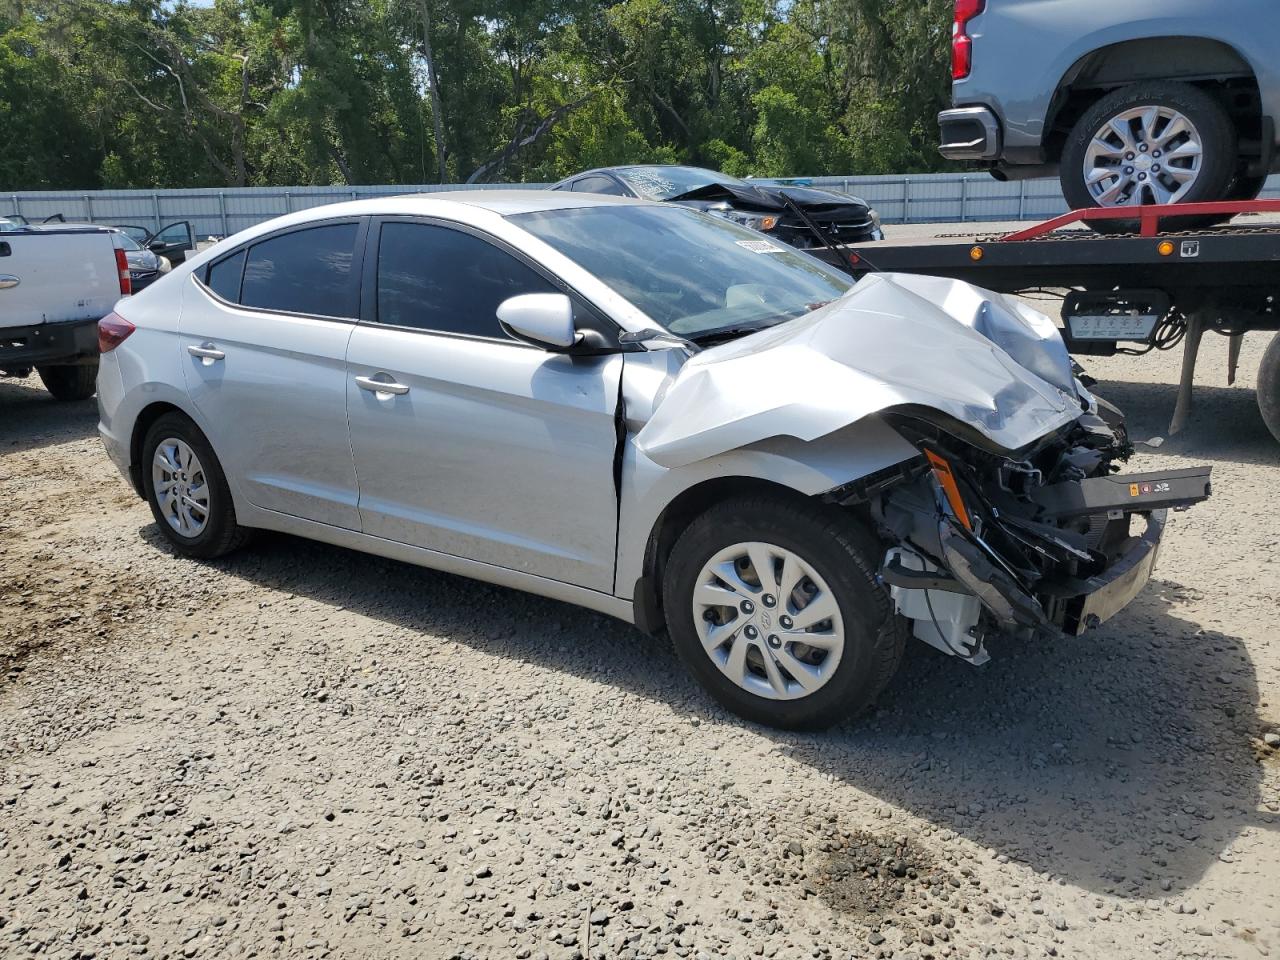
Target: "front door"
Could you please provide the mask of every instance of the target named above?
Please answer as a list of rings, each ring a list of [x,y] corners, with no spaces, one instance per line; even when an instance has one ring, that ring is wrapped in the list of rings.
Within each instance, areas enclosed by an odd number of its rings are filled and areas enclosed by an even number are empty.
[[[179,328],[186,387],[205,423],[210,441],[229,475],[238,478],[242,494],[257,507],[351,529],[359,529],[356,479],[347,435],[345,353],[358,311],[358,256],[365,227],[357,219],[276,233],[213,262],[194,277],[185,293]]]
[[[552,353],[511,339],[501,330],[494,311],[504,299],[522,293],[557,292],[556,286],[529,265],[484,237],[440,224],[393,220],[375,226],[365,273],[366,308],[348,346],[348,411],[352,449],[360,482],[359,516],[365,533],[601,591],[612,588],[617,509],[613,470],[616,436],[614,423],[622,356],[578,357]]]

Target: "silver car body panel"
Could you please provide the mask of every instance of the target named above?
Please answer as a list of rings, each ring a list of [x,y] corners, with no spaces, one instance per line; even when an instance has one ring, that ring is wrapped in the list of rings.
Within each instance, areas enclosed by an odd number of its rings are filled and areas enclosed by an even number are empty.
[[[346,346],[355,327],[354,320],[328,319],[262,312],[222,302],[198,282],[189,280],[183,292],[178,353],[188,394],[209,427],[207,434],[228,475],[239,477],[241,494],[254,505],[359,530],[356,477],[346,428]],[[188,353],[191,348],[217,350],[225,357],[213,360]],[[299,435],[307,438],[305,445],[293,441]]]
[[[798,319],[699,353],[684,364],[636,439],[641,450],[654,461],[670,469],[779,435],[810,441],[884,410],[907,405],[929,406],[975,428],[1004,448],[1019,449],[1080,416],[1081,408],[1072,386],[1070,360],[1051,322],[1010,299],[958,281],[902,275],[869,275],[841,299]]]
[[[613,584],[617,506],[613,469],[616,434],[615,414],[623,356],[573,357],[514,342],[360,324],[352,335],[348,355],[347,416],[360,491],[359,516],[364,533],[604,591]],[[405,394],[377,393],[355,385],[354,376],[392,379],[410,388]]]

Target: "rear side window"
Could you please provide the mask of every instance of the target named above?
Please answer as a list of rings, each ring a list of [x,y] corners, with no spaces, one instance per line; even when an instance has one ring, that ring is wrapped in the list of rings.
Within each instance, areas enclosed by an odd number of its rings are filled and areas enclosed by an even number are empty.
[[[506,338],[496,318],[496,309],[506,298],[527,293],[553,293],[559,291],[547,280],[504,250],[474,235],[436,225],[392,222],[382,225],[378,249],[377,288],[378,323],[494,338]]]
[[[220,297],[233,303],[239,302],[241,281],[247,252],[242,250],[211,265],[206,280],[207,286]]]
[[[270,238],[254,245],[248,250],[239,302],[248,307],[321,316],[353,317],[357,315],[356,292],[351,272],[357,229],[355,222],[304,229]]]
[[[572,188],[575,192],[579,192],[623,196],[623,191],[620,186],[611,179],[604,176],[588,176],[575,181]]]

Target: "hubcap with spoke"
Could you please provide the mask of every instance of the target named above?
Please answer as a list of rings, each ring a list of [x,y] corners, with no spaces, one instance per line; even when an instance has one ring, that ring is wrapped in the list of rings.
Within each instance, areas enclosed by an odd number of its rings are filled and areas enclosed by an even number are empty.
[[[1086,151],[1082,167],[1085,183],[1095,204],[1106,207],[1176,203],[1183,199],[1200,175],[1203,149],[1201,136],[1195,126],[1185,115],[1170,107],[1152,105],[1133,108],[1114,116],[1095,133]]]
[[[828,584],[804,559],[789,550],[759,541],[728,546],[710,558],[701,569],[693,594],[693,616],[704,649],[715,665],[736,685],[758,696],[779,700],[796,699],[813,694],[828,682],[840,663],[844,644],[843,624],[838,604]]]
[[[171,437],[164,440],[157,446],[153,459],[152,474],[155,496],[162,515],[174,531],[184,537],[192,538],[198,536],[206,527],[209,516],[209,497],[208,486],[202,465],[192,448],[183,440]]]

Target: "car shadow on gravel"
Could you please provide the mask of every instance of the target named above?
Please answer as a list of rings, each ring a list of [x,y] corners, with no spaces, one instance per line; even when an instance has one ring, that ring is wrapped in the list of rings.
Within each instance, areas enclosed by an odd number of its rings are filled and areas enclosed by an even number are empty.
[[[44,388],[36,375],[22,380],[0,378],[0,459],[5,455],[95,436],[98,417],[95,398],[72,402],[56,401]]]
[[[1169,438],[1168,427],[1176,402],[1177,384],[1106,380],[1099,382],[1092,390],[1125,412],[1130,435],[1135,441],[1161,437],[1165,442],[1157,447],[1139,446],[1142,453],[1183,455],[1234,461],[1244,464],[1280,464],[1280,444],[1263,423],[1254,391],[1250,388],[1201,385],[1195,387],[1192,411],[1182,432]]]
[[[994,643],[991,663],[977,670],[912,642],[904,665],[874,714],[817,734],[789,734],[748,725],[718,708],[685,673],[665,639],[653,639],[613,619],[573,606],[282,535],[264,535],[245,551],[219,563],[227,572],[262,587],[302,596],[395,626],[449,639],[489,655],[511,658],[625,690],[707,724],[745,727],[772,741],[778,750],[886,802],[1041,872],[1089,890],[1133,898],[1172,895],[1192,887],[1247,826],[1264,826],[1274,818],[1258,812],[1262,771],[1252,752],[1260,730],[1255,672],[1243,641],[1177,617],[1177,604],[1190,593],[1177,583],[1154,581],[1128,611],[1085,637],[1065,642]],[[880,823],[849,823],[845,829],[881,829]],[[155,527],[145,527],[142,535],[160,545]]]

